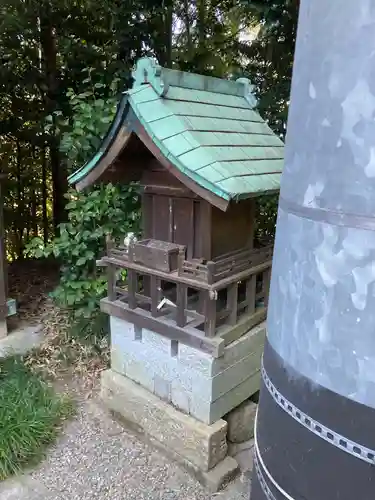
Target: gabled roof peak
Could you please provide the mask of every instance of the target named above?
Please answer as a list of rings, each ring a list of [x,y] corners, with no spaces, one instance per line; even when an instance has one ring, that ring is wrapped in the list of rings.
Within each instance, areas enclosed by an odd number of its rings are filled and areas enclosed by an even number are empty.
[[[254,87],[248,78],[240,78],[236,80],[228,80],[170,69],[165,68],[159,65],[156,60],[152,58],[145,57],[138,60],[133,70],[132,74],[134,81],[133,88],[139,87],[145,84],[150,84],[160,97],[167,97],[168,91],[171,86],[186,89],[205,91],[233,96],[244,97],[247,101],[251,108],[256,108],[257,101],[253,93]]]
[[[134,87],[124,93],[115,118],[97,154],[68,179],[80,189],[97,181],[122,153],[125,157],[126,149],[131,143],[130,138],[135,134],[159,162],[193,191],[221,209],[226,210],[230,202],[277,191],[280,186],[280,180],[283,163],[284,144],[254,109],[255,99],[251,92],[251,83],[246,79],[232,81],[163,68],[153,59],[141,58],[133,70]]]

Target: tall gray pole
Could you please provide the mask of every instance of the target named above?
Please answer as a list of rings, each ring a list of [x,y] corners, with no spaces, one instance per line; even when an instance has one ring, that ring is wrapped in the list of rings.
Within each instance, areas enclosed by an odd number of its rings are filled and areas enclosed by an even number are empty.
[[[373,500],[375,496],[375,95],[375,0],[301,0],[300,12],[286,144],[286,162],[282,180],[268,318],[268,338],[265,347],[262,374],[263,381],[258,411],[253,481],[251,500],[275,499],[316,500]]]

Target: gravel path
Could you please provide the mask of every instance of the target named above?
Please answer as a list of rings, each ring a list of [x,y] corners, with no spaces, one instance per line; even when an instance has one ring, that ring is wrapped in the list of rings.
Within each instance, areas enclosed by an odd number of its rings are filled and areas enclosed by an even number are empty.
[[[66,426],[64,433],[55,447],[50,450],[46,459],[37,469],[14,480],[6,481],[0,485],[0,500],[169,500],[249,500],[249,473],[246,472],[223,491],[210,496],[186,471],[169,461],[159,452],[140,441],[111,418],[96,400],[88,400],[81,404],[77,417]]]

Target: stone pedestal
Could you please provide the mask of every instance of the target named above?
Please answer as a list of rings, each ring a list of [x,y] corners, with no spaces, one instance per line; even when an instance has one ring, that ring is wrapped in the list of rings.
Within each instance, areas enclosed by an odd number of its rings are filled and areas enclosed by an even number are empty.
[[[116,417],[132,430],[150,440],[152,444],[162,449],[165,453],[185,467],[203,484],[212,492],[218,491],[224,483],[236,476],[239,471],[238,463],[231,457],[227,456],[227,444],[226,440],[227,424],[223,419],[209,426],[204,424],[172,407],[172,406],[127,378],[109,369],[102,374],[101,397],[108,408],[113,411]]]
[[[222,357],[216,358],[188,346],[170,340],[152,331],[138,328],[122,319],[111,317],[110,321],[111,331],[111,368],[116,372],[124,375],[182,411],[207,424],[214,423],[251,396],[259,389],[260,371],[260,361],[265,335],[265,323],[258,325],[240,338],[226,346]]]
[[[261,324],[225,347],[223,356],[216,358],[196,349],[168,339],[152,331],[136,327],[133,323],[111,316],[110,320],[111,334],[111,370],[104,372],[102,382],[102,397],[108,407],[116,413],[131,428],[147,437],[194,473],[196,477],[212,491],[217,491],[223,483],[238,472],[238,464],[228,453],[227,439],[228,425],[222,418],[247,399],[259,389],[260,361],[265,335],[265,323]]]

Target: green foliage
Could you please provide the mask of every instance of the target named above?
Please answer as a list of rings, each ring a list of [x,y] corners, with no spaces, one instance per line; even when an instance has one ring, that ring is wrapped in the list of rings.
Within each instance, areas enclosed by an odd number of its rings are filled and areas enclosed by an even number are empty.
[[[79,321],[83,330],[84,319],[92,321],[99,311],[99,300],[106,294],[107,282],[104,269],[96,267],[96,262],[104,253],[106,235],[110,235],[113,239],[118,241],[130,232],[138,233],[140,213],[137,185],[123,186],[114,186],[108,183],[88,192],[78,193],[71,189],[67,195],[69,202],[67,206],[69,222],[60,225],[60,235],[45,247],[42,240],[37,238],[32,241],[28,247],[27,252],[36,258],[54,256],[62,261],[60,284],[52,294],[58,304],[71,312],[74,320]]]
[[[100,313],[99,301],[107,292],[107,279],[104,269],[96,267],[96,261],[104,252],[106,234],[118,240],[130,232],[138,232],[140,213],[138,191],[136,185],[126,186],[114,186],[110,184],[97,187],[81,194],[71,189],[66,196],[68,203],[66,207],[68,214],[68,222],[59,225],[59,235],[46,246],[40,238],[33,239],[25,251],[30,255],[37,258],[53,256],[61,260],[61,282],[52,295],[58,305],[69,310],[71,314],[71,333],[96,345],[107,332],[107,318]],[[86,91],[77,94],[70,88],[67,93],[73,114],[70,120],[64,119],[61,112],[57,111],[48,117],[46,132],[57,128],[62,137],[60,148],[67,158],[71,172],[81,166],[95,154],[103,137],[108,129],[116,111],[118,80],[115,76],[108,87],[98,81],[98,73],[91,68],[85,68],[83,72]]]
[[[80,167],[95,154],[115,115],[118,100],[117,95],[117,90],[119,86],[119,78],[114,74],[113,79],[108,86],[98,80],[98,74],[94,72],[94,68],[83,68],[83,81],[85,88],[84,92],[76,93],[70,87],[66,93],[72,114],[71,118],[64,118],[61,111],[56,111],[47,117],[46,132],[50,133],[52,130],[61,134],[60,150],[68,160],[69,170],[73,171]]]
[[[43,457],[46,445],[52,442],[56,436],[58,427],[62,420],[72,414],[73,410],[71,402],[54,394],[53,390],[37,375],[25,367],[21,359],[17,357],[13,357],[0,361],[0,481],[11,475],[18,473],[27,464],[34,463]]]
[[[270,245],[274,241],[276,226],[278,203],[278,194],[273,195],[264,196],[257,199],[256,224],[255,239],[257,245],[262,246]]]
[[[267,119],[274,131],[285,137],[290,91],[299,6],[299,0],[258,0],[249,4],[249,8],[253,11],[259,23],[259,29],[256,39],[250,44],[241,46],[248,63],[243,69],[257,87],[259,100],[259,110],[263,117]]]

